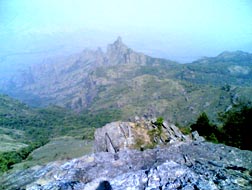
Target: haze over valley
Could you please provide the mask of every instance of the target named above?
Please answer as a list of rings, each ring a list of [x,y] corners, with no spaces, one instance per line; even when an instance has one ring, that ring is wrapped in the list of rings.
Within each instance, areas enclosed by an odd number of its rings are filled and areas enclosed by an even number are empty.
[[[6,73],[13,73],[14,70],[21,69],[26,65],[37,64],[47,60],[70,55],[81,51],[86,48],[96,49],[99,46],[104,48],[119,36],[122,36],[126,44],[135,50],[151,56],[169,59],[184,63],[194,61],[204,56],[215,56],[224,51],[233,51],[240,50],[248,52],[252,52],[251,45],[252,41],[251,14],[251,1],[229,1],[225,0],[220,2],[214,1],[206,1],[202,2],[198,0],[186,1],[170,1],[160,0],[155,3],[153,1],[147,2],[141,0],[136,2],[134,0],[118,2],[114,0],[104,1],[86,1],[76,0],[76,2],[55,0],[33,1],[26,0],[20,1],[16,0],[0,2],[0,39],[1,43],[0,48],[0,77],[7,77]]]
[[[27,0],[4,1],[0,2],[0,189],[9,190],[15,189],[46,190],[53,189],[66,190],[137,189],[141,190],[160,189],[213,189],[251,189],[252,173],[252,143],[250,135],[252,120],[252,1],[221,0],[206,0],[170,1],[162,0],[138,1],[94,0],[90,1],[46,0],[31,1]]]
[[[17,98],[31,106],[40,106],[56,105],[79,112],[86,110],[93,112],[111,109],[123,111],[123,118],[127,119],[136,115],[144,115],[151,116],[166,115],[172,122],[187,123],[195,120],[198,115],[204,111],[210,115],[211,119],[217,118],[218,112],[224,111],[241,101],[245,100],[250,101],[251,97],[252,68],[251,67],[252,55],[248,53],[240,51],[232,52],[223,52],[216,57],[208,58],[203,58],[190,64],[182,65],[177,62],[164,59],[156,58],[151,57],[142,53],[136,52],[123,43],[122,38],[118,37],[116,41],[108,45],[107,50],[85,50],[80,53],[61,59],[54,63],[52,62],[36,65],[20,72],[8,81],[2,81],[1,92]]]

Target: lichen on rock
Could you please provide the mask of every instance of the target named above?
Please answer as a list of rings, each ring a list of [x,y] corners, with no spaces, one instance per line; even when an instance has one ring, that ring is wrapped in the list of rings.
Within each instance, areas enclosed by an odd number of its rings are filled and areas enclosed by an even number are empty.
[[[164,145],[180,141],[189,140],[189,137],[182,134],[181,132],[176,126],[165,121],[159,126],[156,122],[156,119],[149,120],[143,119],[139,119],[134,122],[113,122],[108,124],[103,127],[96,130],[95,135],[95,139],[94,148],[96,152],[104,151],[105,152],[111,152],[115,153],[120,150],[127,149],[144,149],[152,147],[153,149],[157,145]]]

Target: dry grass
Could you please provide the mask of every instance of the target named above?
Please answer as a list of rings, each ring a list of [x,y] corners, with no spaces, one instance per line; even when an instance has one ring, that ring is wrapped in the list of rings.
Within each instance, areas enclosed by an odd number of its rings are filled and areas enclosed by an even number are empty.
[[[54,139],[47,144],[37,149],[30,154],[27,160],[21,163],[14,166],[14,169],[20,169],[37,165],[42,165],[47,163],[50,162],[58,160],[65,160],[74,158],[79,157],[92,152],[93,150],[93,143],[94,142],[77,139],[70,137],[62,137]]]

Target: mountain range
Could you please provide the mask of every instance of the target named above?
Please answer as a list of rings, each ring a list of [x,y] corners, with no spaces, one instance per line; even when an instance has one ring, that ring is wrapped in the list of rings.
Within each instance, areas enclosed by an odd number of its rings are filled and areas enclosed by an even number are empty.
[[[219,112],[225,112],[240,104],[251,105],[252,99],[252,54],[240,51],[232,52],[224,52],[215,57],[206,57],[188,64],[181,64],[174,61],[152,57],[135,51],[125,45],[120,37],[114,43],[109,44],[105,53],[100,47],[96,50],[86,50],[66,58],[59,58],[26,68],[8,80],[0,78],[0,189],[105,189],[127,189],[251,189],[251,152],[234,148],[221,144],[208,143],[196,132],[192,132],[189,127],[197,118],[202,112],[206,112],[211,120],[209,126],[215,128],[211,121],[218,125],[219,132],[224,128],[223,123],[217,124]],[[182,133],[173,123],[180,127]]]
[[[108,109],[121,110],[123,119],[127,119],[136,115],[145,116],[164,116],[173,122],[187,124],[195,120],[200,113],[205,111],[213,121],[218,116],[218,112],[222,112],[243,101],[252,101],[252,54],[240,51],[232,52],[224,52],[215,57],[206,57],[188,64],[182,64],[170,60],[155,58],[149,56],[135,51],[125,45],[120,37],[113,43],[108,45],[107,49],[104,53],[99,47],[97,50],[85,50],[78,54],[73,55],[65,59],[59,59],[49,62],[43,64],[35,65],[24,70],[7,81],[0,81],[0,91],[33,106],[42,106],[55,105],[74,110],[79,113],[86,111],[93,113]]]

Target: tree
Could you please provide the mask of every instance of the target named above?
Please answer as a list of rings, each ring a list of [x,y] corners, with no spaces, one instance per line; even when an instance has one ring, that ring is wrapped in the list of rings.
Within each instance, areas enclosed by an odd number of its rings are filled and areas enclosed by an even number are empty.
[[[207,115],[204,111],[203,113],[200,114],[195,124],[193,124],[190,126],[193,132],[194,131],[198,131],[198,133],[202,136],[203,136],[208,140],[212,141],[216,143],[218,142],[217,137],[216,137],[218,133],[217,127],[215,125],[211,124]]]
[[[223,133],[225,134],[225,138],[223,140],[224,143],[228,145],[237,147],[243,149],[252,150],[252,140],[250,130],[251,132],[252,124],[252,106],[248,104],[243,103],[233,108],[227,112],[221,115],[220,119],[223,123]]]

